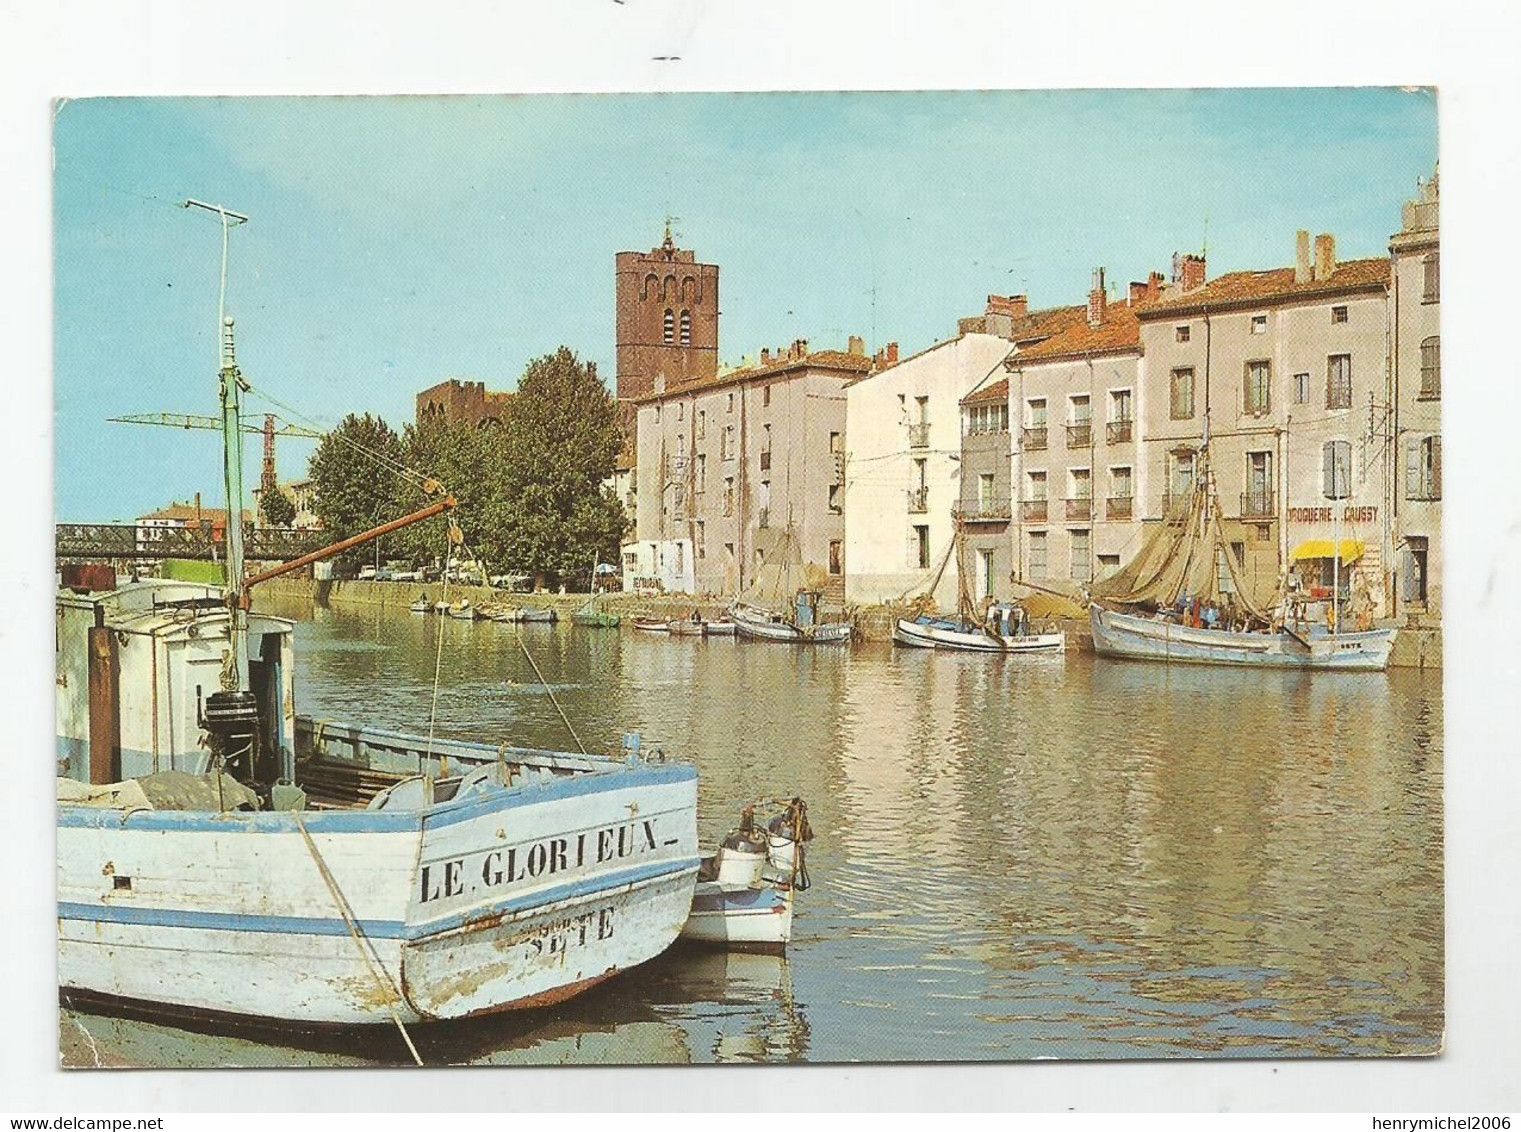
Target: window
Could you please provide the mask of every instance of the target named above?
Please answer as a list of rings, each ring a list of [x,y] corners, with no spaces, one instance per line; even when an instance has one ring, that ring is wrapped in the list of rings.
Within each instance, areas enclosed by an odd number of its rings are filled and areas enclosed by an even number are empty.
[[[1110,396],[1110,419],[1114,422],[1132,422],[1132,395],[1129,389],[1111,391]]]
[[[1034,471],[1027,473],[1028,489],[1026,499],[1037,502],[1047,500],[1047,473],[1043,471]]]
[[[1091,408],[1089,396],[1084,395],[1072,396],[1069,400],[1069,422],[1076,425],[1083,425],[1091,422]]]
[[[690,347],[692,343],[692,318],[689,310],[682,310],[680,317],[680,344],[684,347]]]
[[[726,563],[732,563],[735,557],[735,548],[734,543],[730,542],[724,544],[725,559]]]
[[[1091,499],[1092,495],[1091,477],[1090,470],[1086,468],[1071,469],[1069,476],[1069,498],[1080,500]]]
[[[829,435],[829,451],[834,455],[840,455],[843,451],[843,433],[832,431]]]
[[[1255,315],[1251,317],[1250,330],[1251,334],[1256,335],[1266,334],[1267,330],[1267,316],[1265,315]]]
[[[701,520],[697,520],[695,524],[695,535],[694,539],[695,547],[695,557],[700,560],[705,558],[705,522]]]
[[[1336,500],[1348,498],[1350,494],[1351,462],[1351,449],[1350,442],[1346,440],[1331,440],[1325,442],[1323,448],[1322,491],[1326,498]]]
[[[1088,530],[1069,530],[1071,549],[1070,575],[1073,580],[1085,582],[1092,580],[1091,537]]]
[[[735,442],[735,429],[732,424],[725,427],[722,439],[723,459],[733,459],[737,454],[737,446]]]
[[[1107,575],[1117,570],[1120,564],[1120,556],[1117,554],[1100,554],[1097,556],[1101,575]]]
[[[1004,433],[1008,432],[1008,405],[1001,404],[974,405],[967,410],[967,434],[981,434]]]
[[[1127,499],[1132,497],[1133,491],[1133,482],[1132,469],[1127,466],[1118,466],[1110,469],[1112,497]]]
[[[993,586],[994,562],[994,551],[990,549],[978,549],[977,587],[977,599],[981,600],[991,595]]]
[[[684,417],[685,401],[678,401],[678,421],[683,421]]]
[[[733,392],[729,392],[727,395],[727,412],[732,414],[735,402],[735,396]]]
[[[1429,539],[1423,536],[1409,536],[1406,540],[1402,586],[1402,600],[1411,604],[1424,605],[1428,599]]]
[[[769,384],[762,387],[762,400],[763,406],[770,406],[771,402],[771,396],[772,390]]]
[[[657,402],[654,406],[654,423],[659,424],[661,420],[661,412],[662,406]]]
[[[733,514],[734,504],[734,481],[733,477],[725,477],[724,482],[724,490],[723,513],[726,517]]]
[[[1406,445],[1406,485],[1405,498],[1412,500],[1439,500],[1441,496],[1441,438],[1437,435],[1407,437]]]
[[[1348,307],[1344,305],[1340,305],[1331,307],[1331,322],[1334,324],[1342,324],[1348,322]]]
[[[1047,403],[1044,398],[1032,399],[1027,403],[1028,415],[1028,428],[1046,428],[1047,420]]]
[[[1046,532],[1030,532],[1029,538],[1027,574],[1031,577],[1040,578],[1047,576],[1047,539]]]
[[[1266,360],[1256,360],[1245,363],[1243,399],[1243,412],[1249,415],[1258,416],[1268,414],[1270,407],[1270,383],[1271,363]]]
[[[1185,343],[1190,341],[1191,331],[1190,325],[1179,325],[1175,327],[1175,340],[1180,343]]]
[[[1327,409],[1350,409],[1352,402],[1352,371],[1350,355],[1342,354],[1328,356]]]
[[[1420,398],[1439,399],[1441,390],[1440,373],[1440,359],[1439,336],[1430,336],[1421,342],[1421,373]]]
[[[667,308],[664,313],[663,324],[663,342],[666,344],[672,344],[675,339],[675,319],[674,312]]]
[[[706,454],[698,454],[697,459],[697,483],[696,490],[700,492],[705,491],[706,471]]]
[[[994,473],[980,473],[978,484],[978,500],[979,508],[983,511],[990,511],[994,506],[995,478]]]
[[[1246,518],[1255,518],[1274,515],[1274,486],[1272,456],[1271,451],[1256,451],[1246,453],[1246,488],[1241,501],[1241,517]]]
[[[828,493],[828,507],[831,514],[842,514],[843,508],[842,494],[843,485],[837,483],[829,486]]]
[[[1194,371],[1192,367],[1183,367],[1172,370],[1170,385],[1170,417],[1174,420],[1191,419],[1194,415]]]
[[[1423,274],[1424,278],[1423,295],[1423,301],[1429,303],[1439,301],[1439,253],[1432,253],[1423,258]]]
[[[1294,390],[1294,399],[1296,404],[1307,404],[1310,399],[1310,373],[1297,373],[1293,376]]]
[[[700,410],[697,414],[695,433],[695,439],[700,440],[705,439],[706,427],[706,410]]]
[[[843,574],[843,542],[839,540],[830,540],[829,545],[829,552],[828,567],[830,576],[838,576]]]
[[[917,567],[921,569],[928,569],[930,565],[930,554],[929,529],[927,525],[917,525],[913,528]]]
[[[1192,490],[1194,477],[1195,455],[1191,450],[1171,453],[1169,473],[1169,493],[1176,497],[1187,497]]]
[[[929,396],[915,396],[916,415],[917,423],[922,424],[928,423],[927,418]]]

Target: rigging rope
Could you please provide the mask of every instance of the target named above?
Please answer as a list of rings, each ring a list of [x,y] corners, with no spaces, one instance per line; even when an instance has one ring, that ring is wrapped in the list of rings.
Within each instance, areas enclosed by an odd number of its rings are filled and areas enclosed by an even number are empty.
[[[589,754],[555,695],[552,688],[545,679],[536,661],[523,640],[520,625],[515,623],[514,630],[517,642],[548,695],[551,702],[560,716],[572,738],[583,755]]]
[[[436,724],[443,646],[446,630],[445,623],[449,618],[448,611],[449,607],[447,598],[450,572],[449,564],[456,535],[460,529],[451,519],[446,534],[446,545],[443,561],[441,601],[445,609],[439,618],[429,723],[425,752],[423,758],[424,762],[431,756]],[[447,775],[447,756],[440,759],[440,775]]]

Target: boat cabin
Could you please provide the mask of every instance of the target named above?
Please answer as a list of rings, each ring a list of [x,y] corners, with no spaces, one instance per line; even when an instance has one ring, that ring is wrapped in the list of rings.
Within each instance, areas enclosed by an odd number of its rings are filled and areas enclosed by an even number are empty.
[[[197,775],[208,773],[211,752],[203,743],[202,721],[207,698],[223,689],[223,668],[231,663],[229,619],[222,591],[216,586],[153,579],[108,591],[59,591],[56,628],[58,775],[99,785],[171,770]],[[259,708],[254,764],[245,775],[266,784],[294,775],[295,709],[291,621],[250,612],[248,616],[249,683]]]

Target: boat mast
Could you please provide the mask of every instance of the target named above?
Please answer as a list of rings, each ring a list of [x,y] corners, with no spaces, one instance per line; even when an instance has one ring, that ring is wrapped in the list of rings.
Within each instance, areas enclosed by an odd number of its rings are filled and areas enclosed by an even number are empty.
[[[242,452],[241,392],[248,387],[236,365],[233,322],[226,314],[226,296],[230,228],[247,222],[248,217],[220,206],[188,198],[182,207],[198,208],[218,215],[222,229],[222,245],[218,313],[219,385],[222,414],[221,424],[224,444],[224,480],[227,502],[227,572],[225,592],[230,618],[230,636],[236,685],[228,690],[248,688],[247,615],[240,601],[244,576]]]

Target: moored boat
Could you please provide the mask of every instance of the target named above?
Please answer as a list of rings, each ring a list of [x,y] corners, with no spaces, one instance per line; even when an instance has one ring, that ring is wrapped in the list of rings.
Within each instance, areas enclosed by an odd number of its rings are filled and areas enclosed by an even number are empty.
[[[518,612],[517,620],[527,623],[555,623],[558,619],[556,611],[552,608],[539,609],[529,608],[520,608]]]
[[[1062,653],[1066,647],[1066,634],[1060,631],[1039,633],[1029,631],[1024,611],[1017,606],[1001,603],[990,607],[987,618],[980,624],[961,618],[952,619],[921,615],[914,619],[902,618],[895,622],[893,636],[895,642],[907,646],[960,651],[1006,653]]]
[[[638,631],[652,633],[669,633],[669,620],[646,616],[637,616],[632,619],[633,628]]]
[[[725,617],[706,621],[706,631],[707,636],[734,636],[737,632],[737,625],[733,619]]]
[[[409,604],[408,608],[410,613],[417,614],[427,614],[432,610],[433,606],[429,601],[425,594]]]
[[[474,621],[482,615],[472,605],[468,599],[463,600],[446,606],[444,611],[447,616],[453,619],[465,621]]]
[[[698,614],[694,612],[690,617],[670,620],[667,625],[667,630],[671,635],[692,636],[705,636],[707,629],[707,622]]]
[[[1239,631],[1186,626],[1166,614],[1141,615],[1121,613],[1094,603],[1089,606],[1095,652],[1106,656],[1167,662],[1353,671],[1374,671],[1386,668],[1396,633],[1391,629],[1335,633],[1316,625],[1298,631],[1288,628]]]
[[[738,601],[731,607],[730,614],[738,635],[748,639],[797,644],[817,644],[848,643],[854,633],[850,621],[826,622],[815,620],[819,594],[815,591],[800,591],[797,598],[799,609],[807,612],[789,617],[770,609]]]
[[[571,612],[570,619],[572,623],[578,626],[592,628],[618,628],[622,620],[618,615],[605,611],[586,607]]]
[[[791,940],[796,893],[811,886],[805,862],[805,843],[813,837],[803,800],[796,798],[784,803],[770,803],[781,808],[764,827],[757,825],[753,806],[744,809],[739,826],[724,838],[716,852],[703,860],[689,918],[680,935],[685,939],[742,950],[783,950]]]

